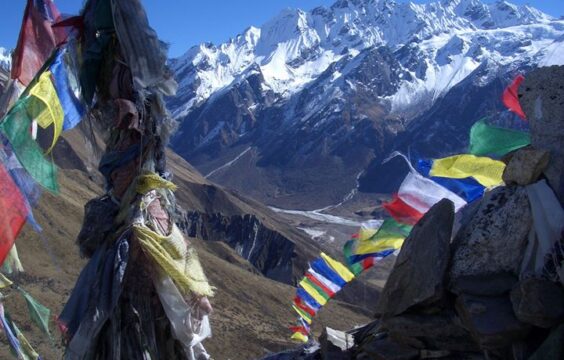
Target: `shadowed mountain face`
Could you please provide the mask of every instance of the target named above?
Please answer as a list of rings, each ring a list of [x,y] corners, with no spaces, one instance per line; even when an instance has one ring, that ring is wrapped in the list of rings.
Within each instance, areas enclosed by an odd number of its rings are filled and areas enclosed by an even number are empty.
[[[564,24],[530,7],[518,7],[503,1],[488,5],[476,0],[443,1],[420,5],[383,1],[339,1],[329,8],[318,8],[309,12],[287,10],[260,28],[250,28],[229,42],[216,46],[207,44],[192,48],[182,57],[171,61],[180,85],[179,95],[168,102],[181,127],[172,142],[173,149],[211,179],[273,206],[297,209],[317,209],[339,203],[358,189],[362,192],[383,192],[378,187],[379,178],[390,174],[374,172],[385,157],[395,149],[411,150],[425,157],[463,150],[471,123],[501,108],[500,93],[516,72],[542,65],[550,65],[559,61],[554,54],[564,38]],[[405,144],[417,143],[408,149]]]

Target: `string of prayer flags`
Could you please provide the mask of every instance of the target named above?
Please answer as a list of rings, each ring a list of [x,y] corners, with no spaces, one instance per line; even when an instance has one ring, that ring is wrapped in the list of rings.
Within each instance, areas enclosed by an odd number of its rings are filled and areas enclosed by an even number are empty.
[[[521,106],[518,95],[518,90],[521,84],[525,79],[523,75],[519,74],[513,81],[503,92],[502,100],[504,104],[508,109],[516,114],[524,120],[526,120],[526,116]]]
[[[483,156],[490,155],[500,157],[505,155],[510,152],[531,144],[531,138],[528,132],[507,129],[489,125],[484,120],[480,120],[473,125],[470,132],[470,140],[469,153],[478,156]]]
[[[440,159],[433,160],[431,169],[429,175],[435,177],[441,177],[457,179],[473,178],[482,185],[489,188],[503,184],[502,176],[506,165],[502,162],[486,157],[478,157],[468,154],[462,154]]]
[[[290,328],[293,333],[291,339],[303,342],[307,342],[309,338],[310,326],[313,318],[322,307],[333,297],[349,282],[356,276],[344,265],[321,252],[321,257],[312,262],[304,277],[299,283],[292,306],[299,316],[298,325]]]

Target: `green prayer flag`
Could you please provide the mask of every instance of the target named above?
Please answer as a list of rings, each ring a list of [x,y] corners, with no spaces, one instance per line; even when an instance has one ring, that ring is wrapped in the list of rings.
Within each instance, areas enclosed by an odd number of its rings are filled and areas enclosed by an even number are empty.
[[[0,124],[0,130],[6,137],[12,146],[18,159],[29,174],[41,185],[53,193],[58,193],[59,189],[57,181],[57,169],[53,162],[45,158],[43,151],[36,141],[31,137],[30,130],[33,118],[28,112],[28,108],[33,108],[31,97],[18,101]]]
[[[475,123],[470,132],[470,147],[469,152],[474,155],[480,156],[489,155],[499,156],[500,157],[512,151],[529,145],[531,141],[530,134],[526,132],[496,127],[486,124],[484,120],[481,120]]]
[[[35,324],[46,334],[50,336],[49,327],[50,313],[51,313],[49,309],[38,302],[29,294],[25,290],[19,289],[27,303],[29,313],[30,317]]]

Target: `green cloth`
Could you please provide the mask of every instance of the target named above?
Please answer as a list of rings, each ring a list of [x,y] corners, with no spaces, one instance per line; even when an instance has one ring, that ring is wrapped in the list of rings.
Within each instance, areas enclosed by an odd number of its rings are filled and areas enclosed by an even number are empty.
[[[36,182],[53,193],[58,193],[59,189],[57,181],[57,168],[53,162],[45,158],[43,151],[36,141],[31,137],[30,130],[31,124],[33,120],[28,111],[32,96],[18,101],[4,119],[0,125],[0,130],[9,141],[18,159],[26,170]]]
[[[500,157],[512,151],[529,145],[531,141],[529,133],[520,131],[496,127],[486,124],[484,120],[480,120],[471,128],[470,135],[470,147],[469,152],[474,155],[481,156],[488,155],[492,155]]]
[[[23,296],[27,304],[30,317],[35,324],[46,334],[50,336],[49,327],[49,322],[51,313],[49,309],[38,302],[29,294],[25,290],[19,289]]]

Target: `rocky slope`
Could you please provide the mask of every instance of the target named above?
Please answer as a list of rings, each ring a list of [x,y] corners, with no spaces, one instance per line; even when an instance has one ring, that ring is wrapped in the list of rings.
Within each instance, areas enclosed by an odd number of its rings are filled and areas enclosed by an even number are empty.
[[[336,204],[355,195],[360,179],[360,192],[382,192],[376,182],[382,174],[377,164],[394,149],[407,149],[406,144],[421,143],[412,149],[429,157],[441,152],[436,145],[438,140],[449,139],[445,152],[465,147],[462,138],[473,121],[500,110],[499,92],[515,73],[539,65],[550,65],[564,61],[559,55],[564,42],[564,23],[528,6],[519,7],[504,1],[487,4],[477,0],[459,0],[439,1],[423,4],[399,3],[388,0],[351,0],[337,2],[329,8],[321,7],[310,11],[286,10],[260,28],[251,28],[222,45],[205,44],[191,48],[184,56],[171,61],[180,85],[179,95],[168,102],[175,116],[182,124],[172,143],[173,149],[211,179],[274,206],[295,209],[317,209]],[[452,113],[465,113],[465,118],[452,118]]]
[[[285,225],[269,210],[263,206],[208,182],[194,169],[177,155],[169,153],[169,164],[179,188],[177,193],[180,204],[185,211],[181,224],[197,239],[195,243],[211,283],[218,288],[217,295],[212,301],[215,311],[211,319],[214,336],[206,345],[215,359],[252,359],[290,346],[288,326],[292,324],[294,315],[289,305],[296,289],[288,284],[302,272],[307,260],[318,251],[303,234]],[[84,204],[90,199],[103,193],[100,175],[93,170],[98,149],[84,145],[90,142],[89,128],[86,124],[81,128],[66,134],[56,149],[55,158],[60,167],[61,195],[56,197],[45,192],[34,214],[45,230],[41,236],[26,227],[18,242],[18,248],[26,273],[12,279],[52,310],[54,315],[59,314],[86,260],[80,258],[78,248],[74,242],[81,226]],[[52,322],[51,326],[55,341],[52,345],[28,319],[26,305],[14,290],[4,291],[6,308],[40,353],[47,359],[60,358],[63,350],[59,342],[59,335]],[[366,312],[357,307],[337,301],[321,313],[320,321],[341,327],[359,325],[367,321]],[[10,358],[5,337],[0,337],[0,358]]]

